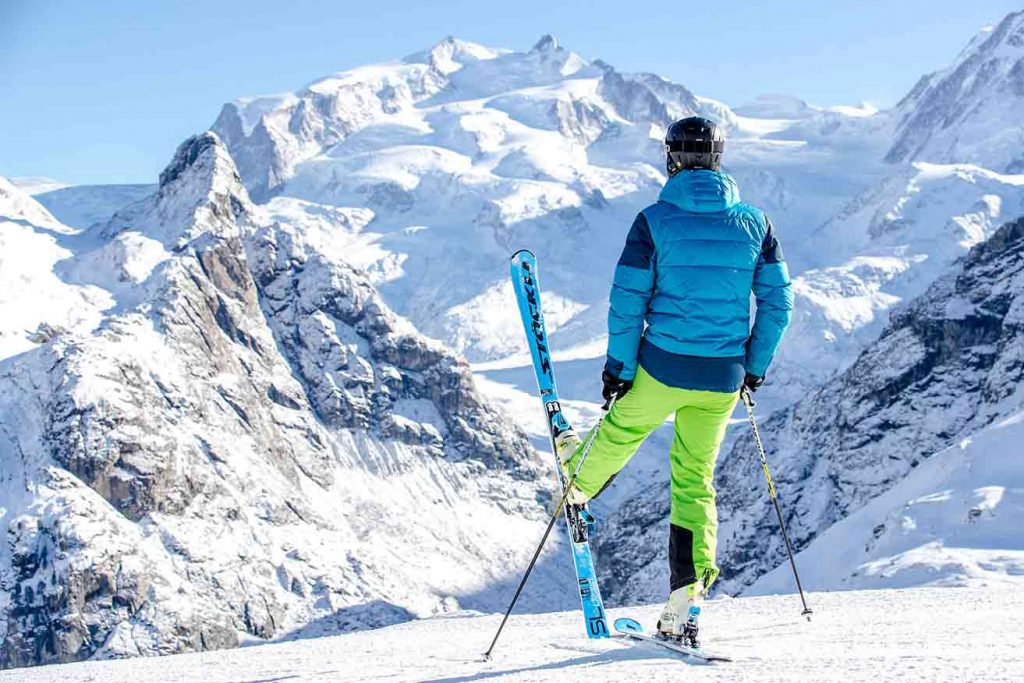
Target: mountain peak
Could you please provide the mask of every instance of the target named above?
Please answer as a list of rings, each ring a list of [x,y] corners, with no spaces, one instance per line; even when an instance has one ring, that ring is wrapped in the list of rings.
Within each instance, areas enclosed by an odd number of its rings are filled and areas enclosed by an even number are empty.
[[[1007,128],[995,134],[990,129],[992,122],[1018,119],[1024,96],[1024,10],[1007,15],[998,25],[975,36],[948,67],[923,77],[914,88],[896,107],[900,120],[897,139],[886,158],[891,162],[920,160],[935,163],[975,163],[1000,172],[1019,173],[1024,167],[1024,157],[1019,154],[1024,137],[1018,127]]]
[[[141,230],[150,236],[177,247],[205,233],[224,236],[237,234],[237,221],[252,210],[252,206],[233,159],[217,134],[207,131],[188,138],[179,145],[167,167],[161,172],[156,193],[117,212],[104,230],[111,234],[130,228]]]
[[[987,57],[1007,57],[1006,50],[1012,55],[1020,56],[1024,54],[1024,10],[1007,14],[998,24],[986,26],[979,30],[961,52],[954,64],[954,68],[963,62],[967,61],[980,53]]]
[[[191,172],[199,173],[209,176],[211,180],[218,175],[227,174],[239,182],[238,172],[227,150],[215,132],[207,131],[190,137],[179,145],[171,161],[159,176],[159,186],[161,190],[174,183]]]
[[[502,53],[497,50],[475,43],[459,39],[449,34],[429,49],[409,55],[402,60],[405,63],[415,63],[430,64],[443,73],[448,74],[458,70],[468,63],[493,59]]]
[[[179,145],[170,163],[160,174],[158,195],[163,202],[169,200],[179,203],[184,199],[200,204],[215,202],[221,204],[229,201],[232,215],[241,214],[250,201],[234,161],[227,148],[215,132],[207,131],[188,138]]]
[[[550,34],[544,34],[531,49],[530,52],[551,52],[559,50],[559,44],[556,38]]]

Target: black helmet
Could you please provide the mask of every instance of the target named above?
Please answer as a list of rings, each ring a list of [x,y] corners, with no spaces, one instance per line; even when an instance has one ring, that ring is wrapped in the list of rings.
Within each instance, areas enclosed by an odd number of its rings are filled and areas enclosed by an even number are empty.
[[[702,169],[719,170],[725,142],[725,136],[718,124],[706,118],[694,116],[677,121],[668,128],[665,141],[667,171],[670,177],[685,169]]]

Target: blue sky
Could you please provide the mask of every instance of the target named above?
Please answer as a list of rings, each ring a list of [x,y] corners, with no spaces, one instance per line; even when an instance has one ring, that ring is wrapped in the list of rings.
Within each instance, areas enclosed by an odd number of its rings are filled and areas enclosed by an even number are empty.
[[[600,57],[620,69],[653,71],[685,85],[694,91],[737,106],[763,92],[791,93],[818,104],[870,102],[883,106],[896,102],[922,74],[946,65],[978,29],[1023,6],[1022,1],[906,0],[825,0],[693,2],[515,0],[500,3],[442,0],[428,2],[288,0],[126,1],[0,0],[0,174],[10,176],[43,175],[77,183],[152,182],[183,137],[210,126],[223,102],[239,96],[294,90],[322,75],[353,66],[400,57],[426,47],[449,34],[488,45],[527,50],[542,33],[552,33],[565,46],[588,58]]]

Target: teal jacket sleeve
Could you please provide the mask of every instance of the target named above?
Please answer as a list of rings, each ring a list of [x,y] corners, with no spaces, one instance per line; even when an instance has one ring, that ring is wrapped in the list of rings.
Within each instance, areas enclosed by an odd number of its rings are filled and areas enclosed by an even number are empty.
[[[745,367],[747,372],[760,377],[764,377],[790,322],[794,299],[789,273],[781,248],[771,221],[766,218],[767,230],[754,274],[753,289],[757,307],[753,326],[747,345]]]
[[[608,350],[605,369],[613,375],[623,380],[633,380],[637,371],[637,357],[655,281],[655,249],[648,221],[641,211],[634,221],[628,234],[626,243],[617,264],[610,296],[610,305],[608,317]]]

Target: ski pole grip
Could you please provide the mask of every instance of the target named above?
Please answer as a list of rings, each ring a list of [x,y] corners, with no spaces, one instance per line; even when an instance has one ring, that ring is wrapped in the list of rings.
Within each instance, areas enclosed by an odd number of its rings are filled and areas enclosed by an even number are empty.
[[[748,387],[744,385],[741,387],[740,394],[742,400],[745,405],[749,408],[753,408],[756,404],[753,399],[752,393]]]

